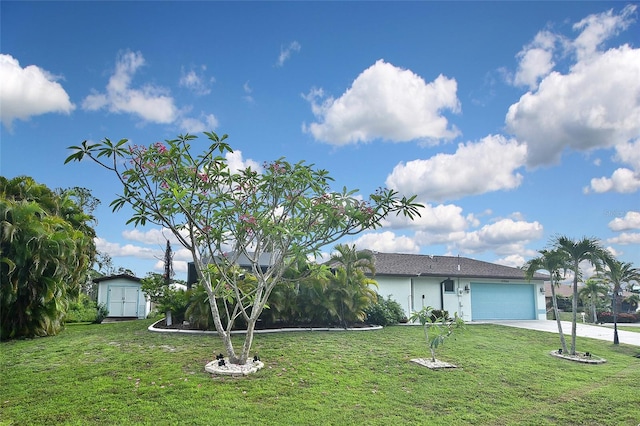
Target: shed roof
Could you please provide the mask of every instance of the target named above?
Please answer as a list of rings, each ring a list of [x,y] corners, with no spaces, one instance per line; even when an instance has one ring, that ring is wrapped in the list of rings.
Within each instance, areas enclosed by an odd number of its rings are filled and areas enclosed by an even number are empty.
[[[111,275],[99,277],[92,280],[93,282],[98,283],[104,281],[118,279],[124,279],[133,281],[138,282],[142,281],[141,280],[140,278],[127,274],[118,274],[116,275]]]
[[[483,261],[457,256],[437,256],[414,254],[404,254],[372,252],[375,259],[376,275],[399,276],[425,276],[448,277],[484,278],[497,279],[526,279],[524,270],[518,268],[505,266]],[[548,280],[550,276],[536,272],[532,280]]]

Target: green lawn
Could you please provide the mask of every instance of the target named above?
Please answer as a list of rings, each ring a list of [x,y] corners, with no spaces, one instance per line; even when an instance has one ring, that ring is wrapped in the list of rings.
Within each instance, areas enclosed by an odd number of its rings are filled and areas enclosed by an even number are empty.
[[[493,325],[470,325],[466,333],[444,344],[437,358],[460,365],[459,369],[433,371],[409,362],[410,357],[427,357],[421,327],[400,326],[365,332],[309,332],[256,335],[254,347],[267,366],[257,374],[245,378],[211,377],[202,368],[222,348],[215,336],[148,333],[149,320],[124,323],[68,326],[61,336],[1,343],[0,424],[28,424],[119,425],[124,424],[173,425],[178,424],[209,425],[254,424],[303,425],[444,425],[472,424],[509,425],[637,425],[640,421],[638,390],[640,375],[640,348],[624,345],[616,347],[607,342],[578,338],[578,349],[609,359],[605,365],[585,365],[551,357],[548,352],[558,347],[557,335]]]

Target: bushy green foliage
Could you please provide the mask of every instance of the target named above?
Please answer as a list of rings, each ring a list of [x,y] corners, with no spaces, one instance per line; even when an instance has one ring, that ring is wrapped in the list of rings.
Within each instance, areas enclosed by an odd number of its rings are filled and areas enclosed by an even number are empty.
[[[0,339],[53,335],[60,331],[70,302],[77,298],[95,255],[94,232],[90,225],[94,218],[83,211],[82,204],[78,204],[72,191],[55,192],[30,178],[22,176],[10,180],[0,177]]]
[[[621,323],[633,323],[640,322],[640,313],[618,313],[616,317],[616,322]],[[614,317],[613,312],[609,311],[598,312],[598,321],[602,323],[614,323]]]
[[[96,303],[92,300],[84,293],[80,293],[78,298],[70,303],[65,319],[65,323],[86,322],[95,322],[98,314]]]
[[[431,322],[435,322],[445,320],[443,321],[448,321],[450,320],[449,313],[447,310],[434,309],[430,310],[429,316],[431,321]]]
[[[141,280],[141,289],[149,297],[150,301],[156,304],[158,310],[162,313],[169,311],[172,313],[173,322],[182,322],[185,318],[185,313],[190,301],[190,292],[181,289],[166,283],[165,279],[161,274],[153,273],[149,273],[146,277]]]
[[[386,326],[396,324],[406,319],[404,311],[399,303],[392,299],[390,295],[385,298],[378,294],[377,297],[377,302],[372,304],[365,311],[367,317],[366,321],[371,324]]]
[[[96,318],[94,322],[97,324],[101,324],[103,321],[108,315],[108,308],[106,304],[100,303],[97,306],[97,311]]]

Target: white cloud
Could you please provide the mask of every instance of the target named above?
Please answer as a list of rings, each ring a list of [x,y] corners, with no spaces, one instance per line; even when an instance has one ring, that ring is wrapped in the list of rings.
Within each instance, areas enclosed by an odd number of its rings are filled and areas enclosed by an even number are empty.
[[[352,244],[355,244],[358,250],[369,249],[374,251],[390,253],[419,253],[419,247],[412,238],[404,236],[398,236],[389,231],[379,233],[368,233],[361,236],[355,240]]]
[[[590,187],[586,188],[584,192],[590,192],[592,191],[598,193],[608,192],[631,193],[638,191],[640,188],[640,173],[626,168],[618,168],[613,173],[610,178],[604,177],[590,179]]]
[[[493,262],[494,263],[506,266],[518,268],[522,267],[526,261],[524,257],[520,254],[512,254],[498,259]]]
[[[541,238],[543,233],[543,226],[538,222],[515,221],[511,219],[502,219],[492,224],[486,225],[479,230],[467,233],[463,238],[455,242],[455,246],[463,252],[468,253],[475,253],[488,250],[492,250],[498,253],[508,254],[521,253],[524,251],[524,245],[534,240]]]
[[[593,14],[574,24],[573,29],[581,32],[573,43],[573,48],[575,49],[578,60],[587,60],[595,54],[600,46],[608,39],[622,31],[627,29],[630,24],[634,21],[634,17],[637,5],[626,5],[618,16],[612,10],[599,14]]]
[[[607,225],[613,231],[623,231],[635,229],[640,229],[640,211],[628,211],[623,218],[616,217]]]
[[[618,144],[616,146],[616,154],[614,159],[624,164],[628,164],[637,171],[640,171],[640,139],[637,139],[636,141]]]
[[[506,117],[507,128],[516,135],[517,139],[527,143],[527,162],[530,167],[558,163],[563,150],[567,148],[583,151],[599,148],[604,148],[626,143],[640,134],[640,49],[632,49],[627,45],[606,52],[587,63],[577,63],[566,76],[554,71],[542,81],[537,92],[529,92],[522,96],[518,102],[510,107]]]
[[[301,51],[301,46],[299,42],[293,41],[286,47],[281,47],[280,53],[277,61],[275,66],[282,67],[285,62],[289,59],[292,53]]]
[[[507,129],[528,146],[527,164],[531,167],[558,163],[564,150],[568,148],[581,151],[613,147],[627,143],[640,133],[640,50],[626,45],[604,51],[600,50],[607,40],[629,27],[633,20],[637,6],[629,4],[618,15],[611,11],[589,16],[574,25],[573,29],[580,32],[574,40],[545,31],[538,34],[532,43],[519,53],[520,63],[516,81],[535,89],[538,77],[544,77],[536,91],[528,92],[509,108],[506,118]],[[552,54],[558,44],[561,48],[557,54],[562,58],[573,51],[576,61],[565,74],[550,72],[554,63]]]
[[[383,226],[394,228],[414,228],[426,232],[439,234],[463,230],[470,226],[473,226],[476,220],[472,214],[465,217],[462,213],[462,208],[453,204],[445,204],[434,205],[427,203],[421,203],[425,206],[419,210],[421,216],[410,219],[402,215],[389,215],[383,223]]]
[[[153,228],[143,231],[137,229],[125,230],[122,233],[122,237],[128,240],[149,245],[155,245],[164,248],[167,240],[173,245],[179,244],[176,238],[170,230],[166,228]]]
[[[17,60],[10,55],[0,54],[0,97],[0,115],[2,123],[6,128],[10,129],[15,119],[26,120],[33,116],[54,112],[69,114],[76,108],[71,102],[68,95],[62,86],[57,82],[57,78],[48,72],[34,65],[30,65],[22,68]]]
[[[200,70],[192,69],[186,72],[183,67],[181,71],[181,76],[179,81],[179,85],[188,89],[198,96],[202,96],[211,93],[210,83],[212,83],[216,80],[213,78],[207,78],[204,74],[206,70],[206,65],[201,65]]]
[[[163,249],[154,249],[128,244],[122,245],[118,243],[113,243],[99,237],[98,236],[95,240],[97,250],[101,252],[109,254],[112,257],[133,257],[143,259],[155,259],[162,258],[163,254]]]
[[[255,101],[252,95],[253,90],[249,84],[249,82],[248,81],[243,84],[243,90],[245,94],[244,99],[246,101],[252,105]]]
[[[398,142],[417,140],[436,142],[440,139],[452,139],[460,133],[455,127],[450,128],[447,118],[440,113],[444,110],[459,112],[460,106],[456,93],[457,85],[455,80],[440,75],[433,82],[427,83],[419,76],[412,72],[379,60],[356,78],[351,87],[339,99],[325,98],[322,89],[314,89],[305,97],[311,104],[312,110],[318,122],[303,125],[303,130],[312,134],[315,139],[335,145],[343,145],[380,139]]]
[[[230,172],[234,173],[238,171],[243,170],[249,167],[254,171],[261,173],[262,169],[259,163],[251,159],[243,159],[242,152],[243,151],[237,150],[233,152],[229,152],[225,154],[225,156]]]
[[[640,244],[640,233],[630,233],[624,232],[616,237],[611,238],[607,239],[607,243],[614,244],[619,244],[623,245],[632,244]]]
[[[175,273],[186,273],[188,269],[188,261],[179,261],[174,259],[173,263],[172,261],[172,266]],[[155,272],[162,273],[164,272],[164,260],[159,260],[154,264],[153,269]]]
[[[615,146],[616,154],[613,159],[621,163],[630,165],[633,169],[625,168],[617,168],[610,177],[593,178],[590,183],[590,186],[584,189],[584,193],[594,192],[598,193],[607,192],[632,193],[640,189],[640,138],[632,142],[621,143]]]
[[[610,246],[605,247],[605,248],[612,256],[616,257],[619,257],[623,255],[624,253]]]
[[[105,93],[94,93],[86,97],[82,104],[84,109],[93,111],[105,108],[114,113],[128,113],[136,115],[146,121],[158,123],[171,123],[178,117],[178,110],[174,104],[174,100],[168,93],[167,89],[151,85],[145,85],[139,88],[132,88],[131,84],[134,76],[140,67],[144,65],[145,61],[141,53],[128,51],[118,56],[114,73],[110,78]]]
[[[519,65],[513,80],[513,84],[519,86],[523,85],[527,86],[531,89],[536,89],[539,79],[549,74],[554,67],[553,54],[557,36],[547,31],[542,31],[535,36],[534,41],[520,51],[517,56],[519,59]]]
[[[386,180],[386,185],[403,193],[417,194],[421,199],[436,200],[455,199],[470,195],[475,195],[493,191],[513,189],[519,186],[522,180],[522,174],[514,172],[525,164],[526,147],[513,139],[509,140],[499,135],[490,135],[476,143],[459,144],[455,154],[438,154],[426,160],[415,160],[398,164]]]
[[[180,118],[180,128],[184,131],[192,134],[195,133],[200,133],[206,131],[210,131],[214,130],[218,127],[219,123],[216,117],[212,114],[203,114],[199,118],[187,117]]]

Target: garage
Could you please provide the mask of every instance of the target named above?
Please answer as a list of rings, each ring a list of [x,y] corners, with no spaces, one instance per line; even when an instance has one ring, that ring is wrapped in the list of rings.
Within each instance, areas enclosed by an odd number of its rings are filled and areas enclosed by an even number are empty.
[[[471,282],[471,300],[472,320],[511,320],[515,319],[526,320],[536,319],[535,298],[535,286],[531,284],[478,283]]]

